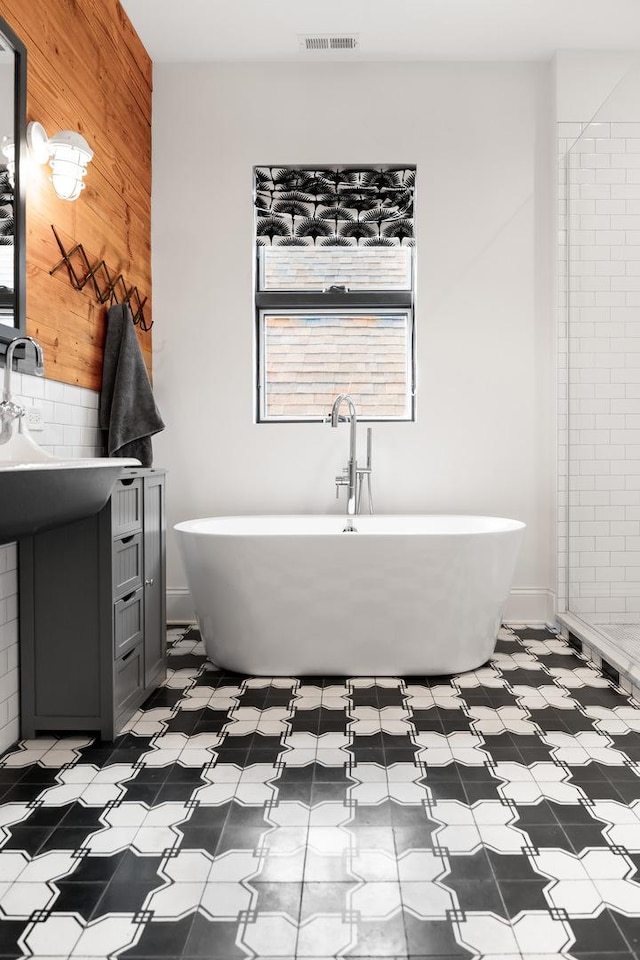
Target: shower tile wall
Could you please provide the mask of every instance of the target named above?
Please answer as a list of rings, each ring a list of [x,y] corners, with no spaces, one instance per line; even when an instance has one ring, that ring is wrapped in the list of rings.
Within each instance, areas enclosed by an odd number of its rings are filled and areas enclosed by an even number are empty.
[[[640,622],[640,123],[559,124],[560,180],[560,371],[559,610],[565,608],[596,624]]]
[[[12,384],[14,394],[25,407],[37,406],[43,413],[44,431],[34,432],[33,437],[47,452],[66,457],[89,457],[99,455],[101,439],[98,427],[98,392],[27,375],[14,374]],[[18,616],[17,575],[17,544],[0,545],[0,751],[5,750],[17,740],[19,732]]]

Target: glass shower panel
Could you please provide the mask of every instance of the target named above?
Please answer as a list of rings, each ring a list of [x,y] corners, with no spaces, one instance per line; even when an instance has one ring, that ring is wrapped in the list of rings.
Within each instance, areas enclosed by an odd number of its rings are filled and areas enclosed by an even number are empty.
[[[578,124],[576,141],[567,143],[566,159],[567,419],[566,495],[567,525],[566,605],[569,611],[602,636],[608,644],[640,667],[640,61],[627,72],[591,121]]]

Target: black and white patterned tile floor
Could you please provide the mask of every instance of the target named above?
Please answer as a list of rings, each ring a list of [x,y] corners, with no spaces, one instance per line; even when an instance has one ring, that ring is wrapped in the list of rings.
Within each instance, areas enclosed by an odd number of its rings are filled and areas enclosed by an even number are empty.
[[[83,737],[45,737],[23,742],[0,762],[0,956],[46,958],[309,958],[358,957],[508,960],[632,960],[640,957],[640,708],[550,631],[502,628],[494,659],[477,672],[444,678],[254,678],[217,671],[206,661],[197,631],[171,631],[170,675],[115,743],[105,744]]]

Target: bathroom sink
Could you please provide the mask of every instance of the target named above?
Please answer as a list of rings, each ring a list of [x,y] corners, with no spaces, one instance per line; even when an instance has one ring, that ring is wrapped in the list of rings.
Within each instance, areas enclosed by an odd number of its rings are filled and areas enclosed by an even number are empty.
[[[0,543],[12,540],[89,516],[99,512],[107,501],[123,468],[141,465],[137,459],[115,458],[68,459],[54,456],[41,449],[26,432],[16,432],[9,441],[0,446]]]

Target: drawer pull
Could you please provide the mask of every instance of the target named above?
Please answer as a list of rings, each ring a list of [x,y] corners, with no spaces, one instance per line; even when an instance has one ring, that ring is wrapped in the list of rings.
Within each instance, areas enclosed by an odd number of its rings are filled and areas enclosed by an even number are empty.
[[[145,579],[145,585],[149,586],[153,585],[154,581],[154,578],[147,578],[149,579]]]
[[[126,595],[126,596],[122,597],[122,602],[125,603],[131,600],[135,595],[135,591],[133,591]]]
[[[127,544],[131,542],[134,538],[135,534],[132,534],[123,538],[122,537],[121,543],[123,544]]]
[[[128,478],[120,480],[120,483],[125,486],[129,486],[133,483],[135,478]]]
[[[135,648],[131,650],[121,658],[121,662],[123,663],[129,659],[136,652],[136,648]]]

